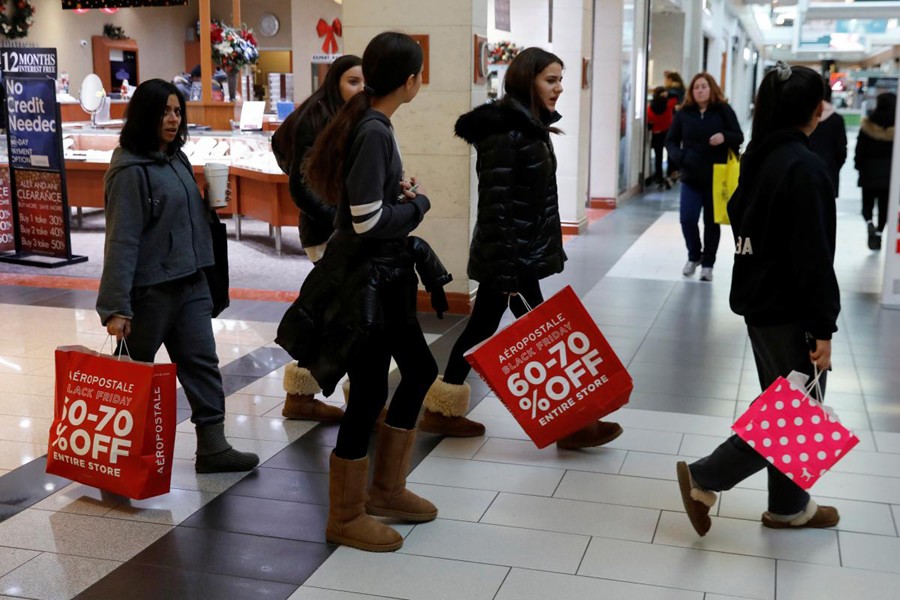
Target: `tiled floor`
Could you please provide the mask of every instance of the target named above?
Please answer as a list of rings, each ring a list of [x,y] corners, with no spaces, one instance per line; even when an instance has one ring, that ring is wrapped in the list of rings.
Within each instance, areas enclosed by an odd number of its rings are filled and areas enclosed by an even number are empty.
[[[258,452],[265,463],[251,475],[196,476],[191,462],[196,438],[188,421],[178,425],[172,493],[143,501],[130,501],[41,473],[52,411],[54,346],[78,343],[99,349],[104,337],[91,308],[91,291],[0,285],[4,327],[0,328],[0,461],[0,545],[0,598],[158,598],[335,600],[398,599],[572,600],[586,598],[673,600],[896,598],[900,579],[900,406],[896,357],[900,348],[900,314],[878,306],[882,256],[868,252],[854,189],[839,202],[838,269],[844,306],[834,343],[835,369],[828,382],[828,401],[861,438],[861,444],[814,487],[816,498],[839,506],[843,520],[835,530],[773,531],[758,522],[765,503],[765,479],[758,474],[724,495],[714,509],[711,534],[698,539],[686,519],[674,479],[674,462],[704,455],[728,435],[731,423],[759,391],[744,325],[728,308],[731,256],[730,231],[725,228],[713,284],[681,277],[683,258],[675,192],[645,196],[591,224],[588,233],[566,242],[570,260],[564,273],[545,282],[547,294],[571,283],[636,380],[630,405],[615,414],[626,433],[606,448],[582,451],[537,450],[487,387],[473,378],[473,416],[488,425],[485,438],[448,439],[419,435],[409,487],[438,504],[441,518],[431,524],[397,525],[406,542],[396,554],[370,554],[323,543],[327,501],[327,460],[337,428],[281,420],[283,354],[271,342],[282,303],[238,301],[226,320],[216,320],[216,335],[228,394],[226,430],[237,447]],[[442,365],[460,328],[460,320],[423,317],[432,350]],[[181,398],[179,418],[188,416]]]

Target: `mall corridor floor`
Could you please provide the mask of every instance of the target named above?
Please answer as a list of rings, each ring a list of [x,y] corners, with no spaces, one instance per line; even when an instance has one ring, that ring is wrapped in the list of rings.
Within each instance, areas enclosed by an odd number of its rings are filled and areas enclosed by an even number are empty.
[[[729,434],[730,426],[760,391],[743,321],[728,309],[732,249],[730,229],[725,228],[712,284],[681,276],[685,255],[678,222],[676,191],[649,193],[592,222],[586,234],[568,240],[566,272],[546,281],[546,294],[572,284],[635,380],[631,403],[610,418],[622,423],[626,433],[606,447],[583,451],[537,450],[487,387],[473,376],[473,417],[487,425],[485,438],[447,439],[419,434],[409,486],[439,506],[439,518],[432,523],[396,526],[406,541],[397,553],[373,554],[325,544],[328,457],[337,428],[280,418],[285,354],[272,342],[283,303],[241,302],[214,323],[227,396],[226,433],[240,449],[258,452],[263,464],[252,474],[195,475],[192,458],[196,442],[182,396],[171,494],[132,502],[43,473],[54,385],[53,351],[57,345],[82,344],[99,349],[104,340],[89,291],[0,285],[0,598],[68,599],[515,600],[575,600],[880,599],[896,598],[900,583],[900,370],[900,313],[878,306],[883,256],[868,250],[858,199],[839,200],[837,267],[843,303],[826,400],[862,442],[813,488],[814,498],[838,506],[843,520],[835,530],[779,531],[761,527],[766,480],[759,474],[723,496],[714,508],[711,533],[698,539],[683,511],[675,476],[675,462],[705,455]],[[422,317],[432,351],[443,366],[463,320]],[[328,401],[341,405],[340,391]]]

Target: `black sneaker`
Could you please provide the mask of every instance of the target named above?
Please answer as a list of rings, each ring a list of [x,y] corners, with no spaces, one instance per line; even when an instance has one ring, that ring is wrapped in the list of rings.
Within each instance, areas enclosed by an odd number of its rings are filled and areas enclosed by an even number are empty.
[[[867,221],[868,245],[869,250],[876,250],[880,249],[880,237],[874,225],[871,221]]]

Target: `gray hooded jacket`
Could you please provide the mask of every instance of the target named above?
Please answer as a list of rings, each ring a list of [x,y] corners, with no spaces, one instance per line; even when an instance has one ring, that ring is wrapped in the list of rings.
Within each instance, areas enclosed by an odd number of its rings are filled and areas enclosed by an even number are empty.
[[[191,275],[201,268],[214,264],[209,212],[195,182],[186,157],[182,152],[171,157],[159,151],[140,156],[118,147],[114,152],[104,179],[106,211],[106,234],[103,270],[96,308],[104,324],[114,315],[133,317],[131,298],[134,288],[155,285]],[[141,165],[145,165],[150,186]],[[150,199],[150,188],[154,197]]]

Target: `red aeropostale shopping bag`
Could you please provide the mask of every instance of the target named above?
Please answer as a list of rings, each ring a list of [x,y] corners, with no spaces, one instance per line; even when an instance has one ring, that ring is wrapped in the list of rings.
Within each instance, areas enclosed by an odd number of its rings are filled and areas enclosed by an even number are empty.
[[[809,395],[806,389],[783,377],[778,377],[750,406],[731,428],[734,432],[789,478],[804,489],[808,489],[860,441],[856,435],[841,424],[831,409],[825,407]]]
[[[616,410],[628,402],[633,386],[632,379],[571,287],[567,286],[539,306],[466,353],[465,357],[512,414],[538,448],[542,448]]]
[[[56,381],[54,419],[51,425],[46,472],[134,499],[141,499],[167,493],[170,488],[176,421],[175,365],[144,363],[102,355],[83,346],[67,346],[56,349]]]

